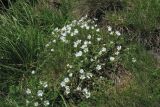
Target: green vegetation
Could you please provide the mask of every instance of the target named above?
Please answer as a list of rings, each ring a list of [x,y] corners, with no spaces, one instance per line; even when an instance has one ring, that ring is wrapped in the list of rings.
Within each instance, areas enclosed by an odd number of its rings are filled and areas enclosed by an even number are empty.
[[[6,11],[2,11],[0,15],[0,106],[5,107],[32,107],[36,106],[41,107],[114,107],[160,107],[160,66],[159,61],[156,60],[155,57],[149,54],[147,49],[153,49],[158,52],[160,43],[159,27],[160,27],[160,0],[114,0],[63,0],[50,2],[53,0],[44,1],[46,0],[33,1],[31,0],[16,0]]]

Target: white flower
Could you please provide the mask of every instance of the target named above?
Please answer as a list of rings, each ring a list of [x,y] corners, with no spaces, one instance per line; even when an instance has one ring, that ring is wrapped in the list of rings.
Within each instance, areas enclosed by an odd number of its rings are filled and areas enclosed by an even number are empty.
[[[77,91],[81,91],[81,87],[78,86],[76,89]]]
[[[46,44],[45,47],[49,47],[50,44]]]
[[[97,65],[96,68],[97,70],[101,70],[101,68],[102,70],[101,65]]]
[[[106,52],[106,48],[104,46],[102,49],[102,52]]]
[[[87,88],[84,88],[82,91],[86,98],[89,98],[91,94],[88,90]]]
[[[35,70],[31,70],[33,71],[30,73],[35,74]]]
[[[84,49],[88,46],[85,44],[81,46],[81,49]]]
[[[55,27],[54,31],[58,31],[60,29],[56,28]]]
[[[89,41],[88,44],[91,44],[91,41]]]
[[[63,31],[67,31],[65,30],[67,29],[65,25],[61,30]]]
[[[90,61],[93,62],[95,60],[91,58]]]
[[[64,81],[66,83],[68,83],[70,81],[69,78],[65,78]]]
[[[68,94],[70,93],[70,89],[69,86],[65,86],[65,93]]]
[[[89,36],[86,38],[91,39],[91,35],[87,35]]]
[[[80,44],[82,40],[76,40],[78,41],[76,42]]]
[[[70,89],[69,86],[65,86],[65,89]]]
[[[101,38],[97,38],[97,41],[101,41]]]
[[[101,30],[99,28],[95,31],[99,32]]]
[[[26,102],[27,105],[30,103],[27,99]]]
[[[43,85],[43,82],[42,81],[38,82],[42,85]]]
[[[84,70],[82,69],[81,68],[79,72],[82,74],[84,73]]]
[[[109,32],[110,31],[112,30],[112,27],[110,26],[107,27]]]
[[[62,86],[60,87],[65,87],[66,85],[66,84],[63,80],[60,85]]]
[[[48,87],[48,86],[47,82],[40,81],[40,83],[44,88]]]
[[[82,91],[86,93],[88,92],[88,89],[86,88],[85,87]]]
[[[82,56],[83,52],[82,54],[82,51],[80,51],[76,53],[75,56],[78,57]]]
[[[84,51],[85,53],[89,51],[88,48],[85,48]]]
[[[95,18],[93,19],[96,21],[99,19]]]
[[[122,47],[121,46],[117,46],[117,50],[120,51]]]
[[[51,49],[51,52],[54,52],[54,49]]]
[[[100,75],[100,79],[103,79],[102,75],[101,77]]]
[[[102,55],[102,51],[101,52],[100,50],[99,55]]]
[[[73,66],[69,64],[67,64],[67,67],[72,68],[73,68]]]
[[[67,33],[70,34],[71,32],[70,28],[68,31],[67,29]]]
[[[44,82],[43,85],[44,88],[48,87],[48,86],[47,82]]]
[[[63,36],[61,36],[60,38],[64,43],[66,40],[67,39]]]
[[[83,80],[86,78],[85,75],[80,75],[80,79]]]
[[[92,26],[91,29],[94,29],[94,26]]]
[[[119,55],[119,54],[118,50],[116,53],[115,51],[115,55]]]
[[[67,70],[68,74],[70,71],[71,70]]]
[[[110,61],[114,61],[116,59],[114,57],[110,57]]]
[[[71,36],[74,36],[74,33],[71,33]]]
[[[86,29],[89,30],[91,28],[88,26],[86,26]]]
[[[111,41],[110,40],[110,44],[113,44],[115,42]]]
[[[88,43],[88,41],[84,41],[84,45],[87,45]]]
[[[73,73],[71,73],[70,72],[69,77],[72,77],[73,75]]]
[[[65,32],[61,34],[64,38],[65,37],[67,36],[67,33]]]
[[[69,25],[67,25],[67,30],[70,31],[71,30],[71,26]]]
[[[114,34],[113,30],[111,33],[110,31],[110,35],[113,35]]]
[[[68,43],[68,39],[67,41],[65,37],[60,37],[60,38],[64,43]]]
[[[75,29],[74,31],[74,35],[78,34],[79,33],[78,29]]]
[[[94,60],[97,60],[97,56],[96,57],[95,55]]]
[[[132,58],[132,62],[134,62],[135,64],[136,60],[135,58],[134,58]]]
[[[86,98],[89,98],[91,95],[90,91],[89,93],[88,91],[85,95]]]
[[[42,97],[43,95],[43,91],[42,90],[38,90],[37,95],[38,96]]]
[[[86,23],[83,25],[86,27],[89,25]]]
[[[76,40],[78,41],[74,42],[74,47],[76,48],[78,45],[79,44],[81,43],[81,40]]]
[[[73,20],[72,22],[74,25],[77,21],[78,20]]]
[[[117,36],[120,36],[122,34],[118,31],[115,32]]]
[[[83,29],[85,26],[83,25],[79,26]]]
[[[39,105],[38,102],[35,102],[34,105],[36,107]]]
[[[74,43],[74,47],[75,49],[78,45],[75,41]]]
[[[27,87],[26,94],[31,94],[31,90],[28,88]]]
[[[48,106],[50,104],[48,100],[44,101],[44,106]]]
[[[87,78],[90,78],[94,75],[92,73],[88,73],[86,74]]]
[[[51,41],[54,43],[56,43],[56,40]]]

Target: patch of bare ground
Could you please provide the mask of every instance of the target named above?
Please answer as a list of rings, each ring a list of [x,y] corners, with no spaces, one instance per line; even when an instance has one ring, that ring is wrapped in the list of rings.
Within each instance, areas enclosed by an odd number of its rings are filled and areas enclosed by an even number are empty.
[[[119,66],[117,69],[117,73],[118,74],[114,75],[111,76],[112,80],[114,80],[115,85],[114,89],[115,87],[116,91],[123,91],[128,88],[129,88],[129,87],[131,84],[133,80],[133,76],[134,77],[131,73],[131,72],[125,69],[124,66],[120,65]]]
[[[149,54],[153,56],[153,57],[157,63],[157,67],[160,68],[160,53],[156,53],[155,51],[151,50],[147,52],[149,53]]]
[[[133,78],[131,73],[127,72],[129,73],[124,73],[120,74],[120,76],[116,78],[115,82],[116,80],[115,84],[116,82],[115,86],[116,90],[121,91],[122,91],[128,88],[130,85],[132,81],[132,77]]]
[[[36,4],[35,9],[37,12],[36,13],[38,13],[40,11],[44,10],[46,8],[52,9],[53,11],[59,9],[61,5],[60,0],[42,0],[40,1]]]

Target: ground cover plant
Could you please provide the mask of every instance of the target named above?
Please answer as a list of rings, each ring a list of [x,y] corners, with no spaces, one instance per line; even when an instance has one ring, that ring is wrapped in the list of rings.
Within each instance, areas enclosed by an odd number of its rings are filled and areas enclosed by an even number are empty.
[[[159,16],[159,1],[146,1],[142,0],[126,1],[117,0],[113,1],[109,0],[84,0],[80,1],[76,0],[50,0],[46,1],[42,0],[38,1],[26,0],[18,0],[1,10],[0,19],[0,102],[0,106],[5,107],[127,107],[160,107],[160,73],[158,53],[154,56],[150,54],[146,48],[147,46],[148,36],[153,38],[151,34],[155,34],[157,39],[149,43],[153,44],[149,49],[159,50],[159,39],[158,28],[159,24],[158,20]],[[152,32],[148,34],[151,31],[156,31],[156,33]]]

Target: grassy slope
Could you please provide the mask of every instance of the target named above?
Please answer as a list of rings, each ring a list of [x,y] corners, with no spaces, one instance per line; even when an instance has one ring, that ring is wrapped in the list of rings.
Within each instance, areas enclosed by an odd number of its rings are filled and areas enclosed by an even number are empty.
[[[122,91],[116,88],[113,88],[109,91],[105,90],[105,96],[104,93],[99,93],[90,99],[84,101],[79,104],[80,107],[88,107],[92,106],[99,107],[148,107],[156,107],[160,106],[159,102],[160,102],[160,70],[156,65],[156,63],[152,57],[152,56],[148,55],[146,51],[139,45],[132,44],[131,47],[136,47],[135,51],[132,52],[134,57],[138,60],[135,64],[132,64],[130,59],[125,57],[124,61],[127,69],[131,72],[133,76],[132,80],[130,84],[128,84],[127,89],[122,89]],[[34,34],[29,34],[27,35],[32,35],[37,33],[39,34],[40,33],[44,35],[44,36],[48,35],[51,29],[49,28],[53,27],[53,21],[55,27],[59,26],[63,26],[68,16],[64,17],[55,17],[55,13],[52,13],[50,10],[44,9],[46,11],[41,11],[38,15],[38,19],[37,21],[37,17],[34,13],[35,11],[32,13],[23,14],[16,12],[15,11],[15,15],[7,14],[3,17],[9,17],[5,19],[7,19],[11,21],[11,23],[8,22],[10,25],[3,27],[2,28],[3,30],[2,35],[9,35],[7,31],[9,31],[12,27],[18,29],[20,29],[20,33],[16,29],[15,35],[20,35],[26,32],[28,33],[32,33]],[[10,105],[11,107],[16,106],[17,106],[17,104],[14,98],[6,98],[3,103],[3,100],[1,100],[0,105],[4,105],[2,106],[7,107]],[[20,60],[20,61],[24,62],[25,69],[26,69],[30,68],[26,64],[34,62],[35,59],[31,59],[34,58],[29,56],[27,59]],[[31,55],[35,55],[37,53],[31,52],[32,48],[35,48],[33,44],[31,43],[30,47],[28,47],[28,49],[27,54]],[[18,22],[18,26],[16,22],[15,24],[13,20],[11,17],[13,16],[18,16],[15,18],[21,18],[19,19],[23,22]],[[22,43],[29,43],[31,42],[29,38],[25,39],[30,41],[25,41]],[[26,55],[22,53],[20,56],[22,56],[26,59]],[[26,15],[29,16],[28,19],[24,19]],[[13,56],[13,54],[9,54],[6,56],[10,55],[9,57]],[[28,29],[26,28],[31,28],[33,27],[36,29]],[[19,59],[19,55],[14,55],[17,56],[18,61]],[[137,22],[134,24],[138,24],[137,23],[141,25],[141,24]],[[107,83],[103,86],[106,87]],[[150,24],[146,24],[149,26],[150,28]],[[5,32],[4,28],[7,28]],[[2,48],[6,49],[6,46]],[[14,81],[12,79],[12,77],[10,81]],[[19,9],[20,8],[16,7],[17,6],[14,7]],[[100,88],[103,90],[103,87]],[[135,22],[135,19],[131,19],[134,20]],[[64,13],[66,13],[65,10]],[[13,51],[15,51],[14,48]],[[141,10],[136,10],[139,11]],[[28,25],[25,24],[27,23]],[[36,40],[38,39],[33,39]],[[11,60],[14,61],[16,60]]]
[[[106,92],[106,97],[103,92],[92,99],[97,101],[97,102],[93,104],[92,100],[91,103],[88,103],[88,101],[82,102],[83,104],[82,103],[81,107],[87,107],[91,106],[100,107],[141,107],[156,107],[160,106],[159,102],[160,96],[160,85],[159,80],[160,82],[160,75],[159,77],[160,71],[160,69],[158,69],[154,60],[152,57],[153,56],[148,55],[146,51],[143,48],[136,45],[134,45],[136,49],[133,53],[133,56],[137,56],[134,58],[137,58],[137,62],[134,64],[126,58],[125,61],[126,66],[128,69],[132,74],[132,80],[128,83],[126,88],[122,87],[124,88],[116,87],[114,88],[108,92]]]

